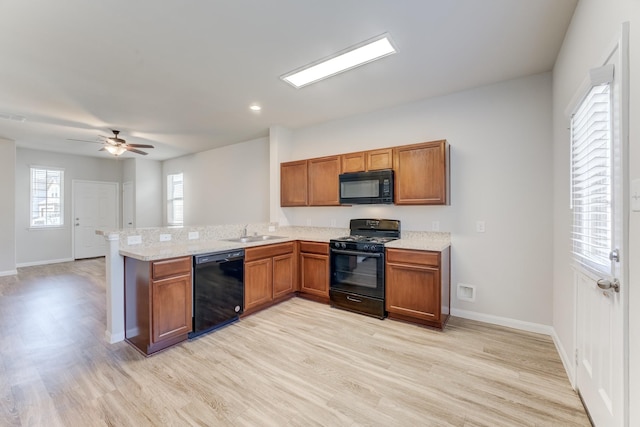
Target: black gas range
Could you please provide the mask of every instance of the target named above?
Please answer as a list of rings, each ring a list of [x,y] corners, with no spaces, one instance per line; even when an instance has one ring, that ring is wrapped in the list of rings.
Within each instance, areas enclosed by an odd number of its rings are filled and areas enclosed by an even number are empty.
[[[350,223],[350,235],[330,240],[331,283],[330,288],[330,298],[333,306],[381,318],[386,316],[384,299],[385,291],[385,260],[384,245],[393,240],[400,238],[400,221],[385,219],[352,219]]]

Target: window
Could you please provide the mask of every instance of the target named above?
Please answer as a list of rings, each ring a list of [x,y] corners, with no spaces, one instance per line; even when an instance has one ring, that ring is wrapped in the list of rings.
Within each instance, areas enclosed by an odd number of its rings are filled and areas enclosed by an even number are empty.
[[[611,274],[611,262],[608,257],[612,247],[612,167],[611,98],[610,83],[593,86],[572,117],[571,122],[571,198],[573,214],[572,239],[572,252],[577,263],[597,273]]]
[[[177,174],[169,174],[167,177],[167,221],[169,225],[183,225],[184,220],[183,215],[183,173]]]
[[[64,171],[59,169],[54,169],[35,167],[31,167],[30,194],[30,227],[35,228],[59,227],[64,225],[63,207],[64,205],[63,193],[64,185]]]

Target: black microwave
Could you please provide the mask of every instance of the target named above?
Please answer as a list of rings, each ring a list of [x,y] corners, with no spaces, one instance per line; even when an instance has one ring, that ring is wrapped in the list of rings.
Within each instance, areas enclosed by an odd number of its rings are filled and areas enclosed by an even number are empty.
[[[344,173],[339,175],[339,191],[341,204],[393,204],[394,200],[394,171],[389,169],[366,172]]]

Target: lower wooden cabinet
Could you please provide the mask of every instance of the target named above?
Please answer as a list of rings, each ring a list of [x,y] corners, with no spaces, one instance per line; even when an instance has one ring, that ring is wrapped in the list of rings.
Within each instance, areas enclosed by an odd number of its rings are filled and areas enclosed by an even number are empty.
[[[386,272],[386,287],[385,291],[386,307],[389,317],[424,324],[442,329],[448,319],[450,310],[450,248],[446,249],[440,252],[410,250],[400,249],[387,249]]]
[[[125,257],[125,339],[145,354],[151,354],[187,339],[188,334],[192,329],[192,256],[155,261],[143,261]]]
[[[329,282],[330,278],[329,253],[329,245],[326,243],[310,242],[300,242],[300,294],[313,296],[322,301],[328,302],[329,298]]]
[[[245,269],[244,273],[245,289],[244,314],[249,314],[266,307],[279,300],[293,295],[296,290],[295,285],[296,274],[295,251],[295,241],[285,243],[248,248],[245,251]]]

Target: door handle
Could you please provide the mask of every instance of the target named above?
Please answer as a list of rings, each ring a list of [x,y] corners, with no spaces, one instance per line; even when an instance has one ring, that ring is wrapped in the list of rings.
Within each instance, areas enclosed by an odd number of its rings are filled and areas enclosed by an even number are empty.
[[[606,279],[598,279],[597,284],[600,289],[607,290],[612,289],[616,292],[619,292],[620,288],[619,280],[615,278],[611,281]]]

